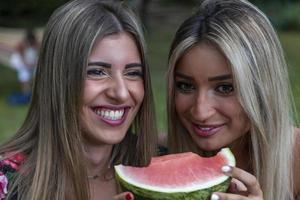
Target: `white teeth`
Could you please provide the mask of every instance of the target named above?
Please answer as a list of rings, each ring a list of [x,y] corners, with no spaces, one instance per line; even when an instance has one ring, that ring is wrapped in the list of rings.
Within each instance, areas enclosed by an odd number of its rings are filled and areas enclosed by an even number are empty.
[[[209,131],[214,128],[210,127],[202,127],[198,126],[200,130],[201,129],[203,131]]]
[[[97,109],[96,108],[95,113],[98,115],[104,118],[104,119],[113,120],[119,120],[123,117],[124,111],[124,109],[120,110],[111,110]]]
[[[110,114],[109,111],[105,111],[104,115],[102,116],[105,118],[109,118],[110,117],[109,114]]]

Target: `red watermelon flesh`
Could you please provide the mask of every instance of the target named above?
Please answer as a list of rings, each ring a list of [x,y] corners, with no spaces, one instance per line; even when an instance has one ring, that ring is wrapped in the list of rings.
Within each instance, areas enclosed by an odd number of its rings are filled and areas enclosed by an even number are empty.
[[[166,156],[154,157],[148,167],[134,167],[119,165],[115,166],[116,176],[117,179],[121,185],[126,191],[130,191],[134,193],[135,199],[166,200],[183,200],[187,199],[192,200],[206,200],[210,196],[212,192],[220,191],[223,192],[227,190],[230,182],[230,178],[222,173],[221,168],[225,165],[235,166],[235,159],[229,148],[224,148],[216,155],[212,157],[202,157],[192,152],[167,155]]]
[[[131,174],[130,178],[134,180],[135,183],[140,184],[152,186],[157,186],[157,184],[161,187],[172,189],[187,187],[190,187],[194,183],[198,185],[206,183],[210,181],[212,177],[217,177],[224,174],[221,171],[221,167],[228,163],[227,158],[220,154],[214,157],[200,157],[199,155],[189,152],[187,153],[175,154],[152,158],[150,166],[145,168],[128,167],[124,167],[123,172],[126,174]],[[198,171],[202,173],[193,173]]]

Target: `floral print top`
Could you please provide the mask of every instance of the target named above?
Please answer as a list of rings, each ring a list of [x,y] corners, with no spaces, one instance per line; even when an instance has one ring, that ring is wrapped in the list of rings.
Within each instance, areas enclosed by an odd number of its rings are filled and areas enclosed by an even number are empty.
[[[5,197],[8,191],[9,184],[14,174],[18,172],[20,166],[24,160],[25,158],[24,154],[18,153],[20,154],[16,154],[6,159],[2,160],[1,161],[2,157],[0,157],[0,200],[5,200]]]

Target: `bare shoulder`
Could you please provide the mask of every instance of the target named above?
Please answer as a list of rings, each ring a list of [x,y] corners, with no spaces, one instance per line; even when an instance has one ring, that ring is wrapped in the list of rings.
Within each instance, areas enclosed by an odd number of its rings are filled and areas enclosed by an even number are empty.
[[[294,181],[294,190],[298,198],[300,199],[300,128],[295,128],[295,136],[294,153],[294,169],[293,173]]]

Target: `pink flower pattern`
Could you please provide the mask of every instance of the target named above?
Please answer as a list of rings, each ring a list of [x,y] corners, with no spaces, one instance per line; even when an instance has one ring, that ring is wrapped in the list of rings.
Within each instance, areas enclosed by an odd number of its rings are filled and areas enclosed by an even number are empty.
[[[0,173],[0,200],[4,200],[5,198],[6,193],[7,195],[7,190],[8,180],[6,176],[1,172]]]
[[[25,158],[24,154],[18,153],[20,154],[15,154],[15,155],[5,160],[3,160],[3,164],[11,166],[13,169],[18,170],[20,165],[24,160]]]
[[[8,155],[8,158],[3,160],[1,160],[1,155],[0,158],[0,200],[5,200],[6,195],[8,192],[9,182],[11,181],[13,174],[18,173],[20,166],[23,162],[25,159],[25,155],[21,153],[14,154],[16,153],[12,152],[6,155]]]

